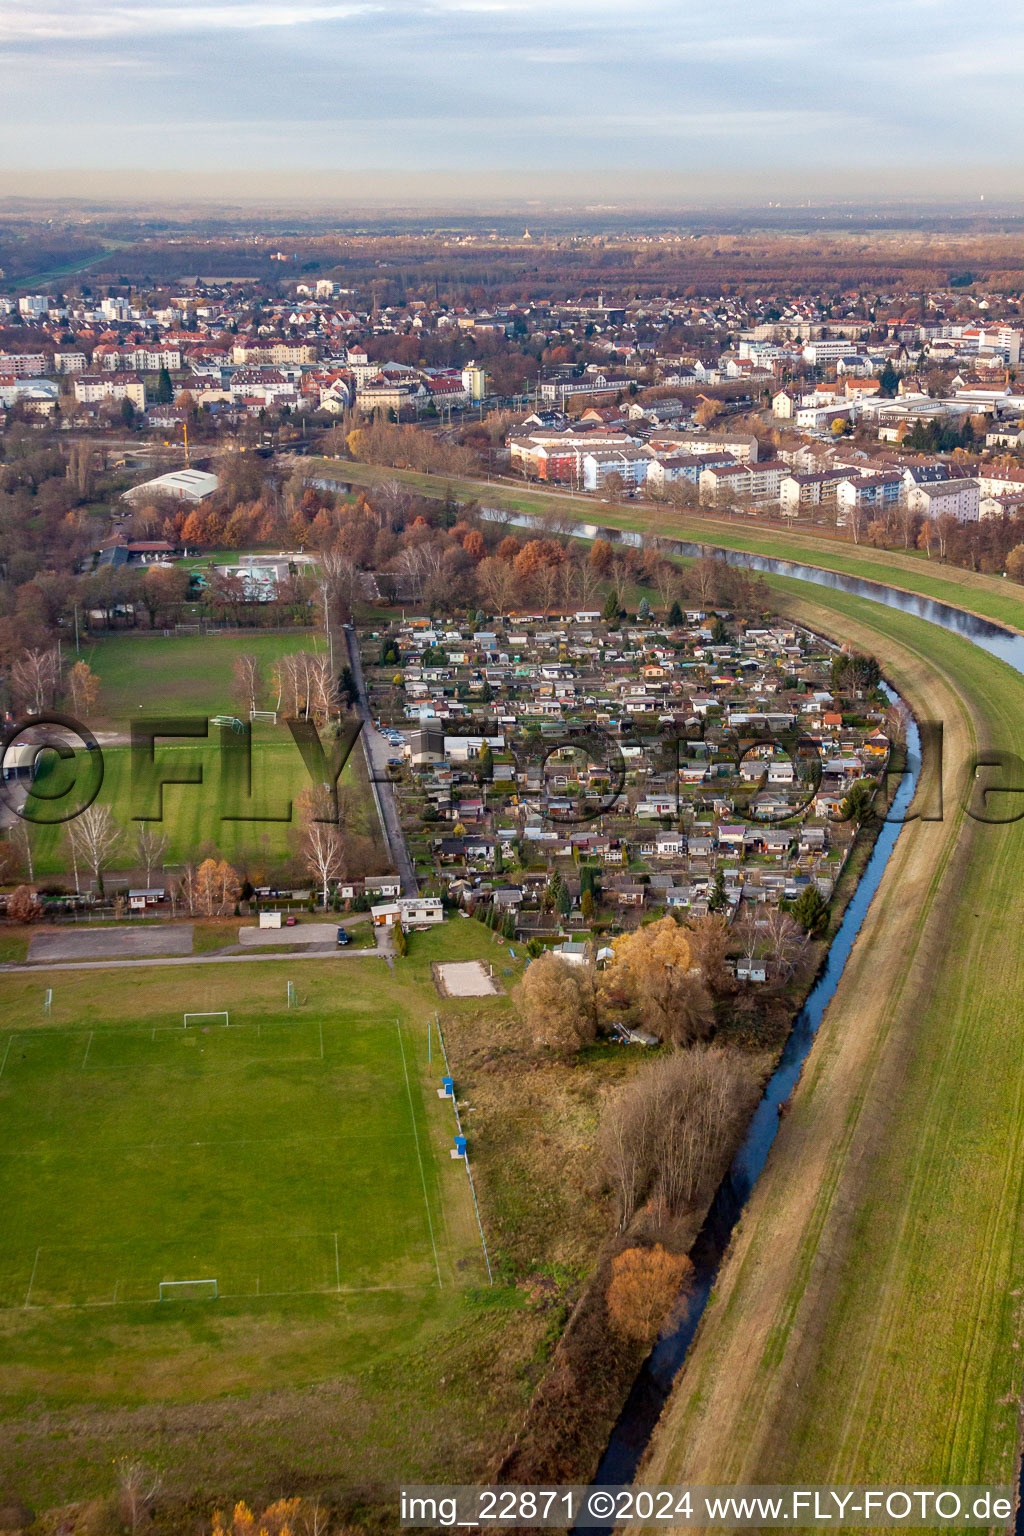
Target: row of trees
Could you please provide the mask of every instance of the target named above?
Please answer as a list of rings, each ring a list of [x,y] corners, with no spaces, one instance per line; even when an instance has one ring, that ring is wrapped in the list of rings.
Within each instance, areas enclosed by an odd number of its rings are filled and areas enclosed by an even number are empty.
[[[248,715],[253,711],[269,708],[289,718],[311,720],[321,725],[338,712],[338,691],[328,655],[302,649],[282,656],[274,661],[267,676],[258,655],[243,652],[234,659],[231,695],[243,714]]]
[[[87,663],[80,659],[67,666],[59,647],[27,647],[12,662],[10,670],[10,690],[15,707],[38,714],[54,706],[60,701],[66,702],[75,715],[87,718],[96,712],[100,696],[99,680]]]
[[[520,1008],[538,1049],[568,1057],[614,1026],[642,1029],[660,1041],[684,1048],[708,1039],[714,1026],[716,1002],[735,992],[737,986],[727,963],[728,948],[736,946],[747,961],[762,958],[777,990],[783,989],[808,958],[810,939],[822,936],[829,923],[829,907],[819,891],[811,886],[792,907],[770,907],[761,914],[746,913],[731,929],[725,916],[713,909],[708,915],[683,926],[669,915],[614,940],[612,957],[600,972],[591,965],[576,966],[549,950],[529,964],[519,991]]]
[[[650,1063],[613,1097],[601,1122],[599,1141],[603,1169],[615,1199],[618,1231],[626,1231],[642,1206],[647,1207],[652,1227],[663,1231],[698,1202],[708,1197],[721,1177],[724,1158],[734,1145],[757,1098],[757,1081],[749,1063],[738,1052],[712,1048],[683,1051]]]
[[[296,849],[303,868],[317,884],[325,908],[329,902],[331,887],[341,878],[367,866],[372,857],[372,841],[359,832],[356,793],[345,785],[332,795],[307,789],[297,797]],[[63,840],[77,895],[82,893],[82,879],[90,879],[102,897],[105,873],[125,858],[143,870],[146,888],[152,885],[154,873],[161,870],[170,843],[166,832],[143,824],[130,839],[108,806],[96,801],[64,826]],[[171,883],[171,900],[184,911],[209,916],[228,915],[251,889],[236,869],[220,856],[212,856],[187,864]],[[8,856],[2,861],[2,877],[11,878],[19,862],[34,881],[32,836],[28,823],[18,819],[3,846]],[[33,900],[20,900],[8,914],[19,921],[32,920],[41,913],[31,887],[22,888]]]

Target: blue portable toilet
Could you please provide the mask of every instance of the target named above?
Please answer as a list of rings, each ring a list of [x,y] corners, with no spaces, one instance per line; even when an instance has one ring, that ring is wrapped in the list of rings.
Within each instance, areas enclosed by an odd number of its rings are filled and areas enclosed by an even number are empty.
[[[453,1078],[449,1076],[442,1077],[442,1086],[446,1097],[454,1097],[454,1085]]]
[[[466,1137],[463,1135],[456,1135],[454,1139],[455,1143],[455,1149],[457,1157],[465,1157],[466,1153]]]

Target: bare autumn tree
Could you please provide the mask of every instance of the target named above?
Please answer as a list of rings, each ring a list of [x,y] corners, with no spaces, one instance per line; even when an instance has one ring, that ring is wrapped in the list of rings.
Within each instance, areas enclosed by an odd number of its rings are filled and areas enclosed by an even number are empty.
[[[75,859],[91,872],[98,892],[103,894],[103,871],[111,864],[122,839],[122,830],[117,824],[109,807],[94,802],[68,823],[68,833]]]
[[[264,686],[261,665],[258,657],[251,653],[243,653],[236,657],[233,664],[233,693],[241,708],[250,715],[258,709]]]
[[[609,1319],[616,1331],[624,1337],[642,1343],[652,1344],[667,1314],[682,1291],[689,1288],[695,1267],[684,1254],[672,1254],[659,1243],[648,1248],[632,1247],[614,1256],[611,1266],[612,1273],[606,1293],[606,1305]]]
[[[663,560],[656,565],[653,575],[662,608],[668,610],[673,602],[677,597],[681,587],[681,577],[679,569],[671,561]]]
[[[757,1085],[750,1068],[738,1053],[713,1048],[688,1050],[652,1062],[610,1100],[599,1129],[599,1144],[605,1171],[616,1197],[619,1231],[628,1228],[640,1207],[648,1202],[659,1223],[670,1222],[708,1195],[720,1178],[756,1098]]]
[[[710,914],[691,920],[687,925],[688,940],[692,959],[704,984],[713,995],[718,996],[728,988],[729,974],[725,961],[729,937],[729,922],[723,915]]]
[[[175,901],[179,901],[185,913],[192,914],[198,909],[197,865],[189,863],[183,866],[181,873],[173,883],[171,888],[172,902],[172,909]]]
[[[24,867],[30,881],[34,879],[34,856],[30,823],[20,816],[15,820],[10,833],[10,841],[21,863]]]
[[[546,616],[554,604],[554,598],[560,582],[560,567],[556,565],[544,564],[537,567],[533,576],[533,587],[542,606],[543,612]]]
[[[568,612],[573,608],[579,588],[579,565],[574,559],[566,559],[559,569],[559,584],[562,612]]]
[[[611,574],[611,583],[620,611],[625,609],[628,595],[632,584],[632,576],[626,560],[620,553],[614,561]]]
[[[362,575],[356,563],[339,549],[323,550],[318,558],[320,572],[319,593],[328,621],[333,617],[336,622],[348,622],[351,618],[354,606],[362,590]]]
[[[575,578],[578,597],[583,610],[588,610],[595,600],[600,582],[600,574],[588,558],[576,563],[575,568],[576,574]]]
[[[135,834],[134,841],[134,850],[137,860],[144,870],[146,887],[150,888],[153,869],[161,864],[168,845],[168,835],[142,824]]]
[[[911,711],[902,699],[897,699],[887,710],[885,719],[884,732],[891,743],[902,743],[906,741],[907,730],[912,718]]]
[[[685,585],[701,608],[711,607],[718,601],[721,581],[721,561],[705,555],[695,561],[686,573]]]
[[[475,578],[479,596],[490,612],[507,613],[515,601],[516,587],[515,576],[509,563],[495,556],[490,556],[480,561],[476,569]]]
[[[84,442],[72,443],[69,452],[67,470],[67,478],[71,482],[80,498],[88,498],[91,494],[94,482],[93,463],[93,449],[91,444]]]
[[[11,668],[10,678],[12,690],[19,703],[30,712],[38,714],[53,704],[59,686],[60,676],[59,651],[55,648],[32,648],[25,650],[17,659]]]
[[[305,651],[297,651],[279,659],[274,667],[277,696],[276,708],[288,717],[309,719],[319,711],[322,719],[327,715],[325,701],[330,691],[330,668],[326,657]]]
[[[304,831],[302,841],[302,857],[306,868],[320,886],[323,904],[326,909],[329,899],[329,885],[344,874],[346,859],[345,843],[339,827],[329,822],[311,821]]]
[[[152,1504],[163,1486],[161,1476],[136,1457],[122,1456],[116,1461],[118,1488],[118,1499],[123,1520],[130,1528],[133,1534],[149,1521]]]
[[[786,977],[792,973],[806,949],[808,938],[802,928],[788,913],[778,908],[770,909],[764,920],[762,930],[765,937],[772,966],[777,976]]]
[[[324,653],[318,653],[310,656],[306,669],[306,676],[309,706],[317,723],[324,724],[338,705],[335,681],[332,675],[329,657]]]
[[[7,884],[14,881],[20,862],[16,848],[10,840],[6,841],[0,840],[0,884]]]

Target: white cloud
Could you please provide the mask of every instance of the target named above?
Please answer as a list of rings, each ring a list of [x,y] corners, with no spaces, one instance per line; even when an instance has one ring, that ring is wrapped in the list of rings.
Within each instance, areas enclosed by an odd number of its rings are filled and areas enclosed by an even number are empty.
[[[44,43],[53,41],[118,39],[130,36],[173,33],[184,34],[230,30],[252,30],[277,27],[294,27],[353,17],[375,8],[361,3],[339,3],[335,0],[302,0],[296,4],[275,3],[271,0],[225,0],[209,6],[194,4],[111,4],[101,1],[73,6],[38,4],[29,9],[0,4],[0,43]]]

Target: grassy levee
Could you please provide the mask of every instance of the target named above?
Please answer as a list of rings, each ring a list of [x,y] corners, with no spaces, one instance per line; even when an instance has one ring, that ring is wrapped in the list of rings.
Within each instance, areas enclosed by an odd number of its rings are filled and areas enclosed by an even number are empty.
[[[1024,589],[999,577],[964,570],[927,559],[922,553],[853,546],[844,539],[819,533],[766,528],[746,520],[691,512],[679,512],[646,504],[617,505],[547,490],[464,478],[440,476],[340,460],[309,460],[310,466],[356,484],[368,485],[393,478],[428,495],[443,496],[449,487],[456,495],[477,499],[490,506],[506,506],[515,512],[549,513],[561,519],[652,533],[770,557],[795,560],[843,574],[878,581],[961,608],[1024,632]]]
[[[919,715],[944,721],[945,819],[910,822],[901,835],[759,1182],[738,1227],[694,1346],[660,1422],[641,1479],[649,1483],[1011,1483],[1015,1471],[1022,1378],[1020,1285],[1024,1259],[1024,1070],[1019,1024],[1024,996],[1017,886],[1024,853],[1023,824],[981,825],[960,804],[967,763],[978,745],[1024,754],[1024,679],[967,642],[924,623],[835,593],[809,601],[806,585],[778,582],[783,605],[793,616],[874,652]],[[1006,810],[1010,798],[999,794],[988,808]]]

